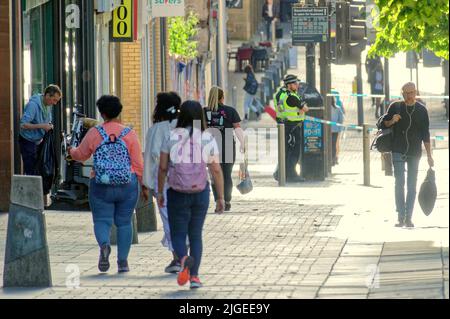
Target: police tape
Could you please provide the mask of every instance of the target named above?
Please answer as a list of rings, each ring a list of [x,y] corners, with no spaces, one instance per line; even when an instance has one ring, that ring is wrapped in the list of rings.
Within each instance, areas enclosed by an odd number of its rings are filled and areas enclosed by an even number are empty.
[[[353,124],[348,124],[346,125],[331,121],[329,121],[312,117],[306,115],[305,120],[307,121],[320,123],[332,126],[342,127],[346,129],[353,130],[362,131],[364,128],[361,126]],[[431,137],[432,140],[439,141],[448,141],[448,137],[446,136],[442,136],[436,135],[438,136]],[[374,126],[370,126],[369,128],[368,126],[368,132],[374,132],[379,131],[377,130],[379,129]]]
[[[312,117],[308,116],[306,116],[305,119],[312,122],[316,122],[329,125],[334,126],[342,127],[347,129],[363,131],[363,127],[361,126],[350,124],[352,125],[346,125],[331,121],[329,121]]]
[[[333,97],[362,97],[381,98],[385,98],[385,95],[369,94],[363,94],[349,93],[345,94],[335,93],[330,93],[326,96]],[[431,95],[429,96],[418,96],[415,98],[430,99],[449,99],[449,96],[441,95]],[[391,95],[390,98],[393,99],[403,99],[403,97],[401,96],[395,95]]]

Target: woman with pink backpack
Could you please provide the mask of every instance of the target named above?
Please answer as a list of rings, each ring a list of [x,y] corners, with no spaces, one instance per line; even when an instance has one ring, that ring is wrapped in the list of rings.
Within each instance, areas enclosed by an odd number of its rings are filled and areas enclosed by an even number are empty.
[[[177,283],[184,286],[190,280],[190,288],[200,288],[202,284],[199,279],[198,274],[203,249],[202,238],[202,231],[210,200],[210,187],[208,179],[208,167],[214,182],[218,196],[216,211],[220,213],[224,211],[225,204],[224,200],[223,179],[217,143],[212,135],[206,131],[206,125],[202,106],[197,101],[186,101],[181,106],[176,129],[171,132],[170,137],[161,148],[157,198],[159,207],[165,207],[164,186],[167,177],[168,188],[167,195],[167,207],[173,247],[177,256],[181,258],[181,270],[178,274]],[[189,240],[190,252],[189,257],[186,242],[187,236]]]

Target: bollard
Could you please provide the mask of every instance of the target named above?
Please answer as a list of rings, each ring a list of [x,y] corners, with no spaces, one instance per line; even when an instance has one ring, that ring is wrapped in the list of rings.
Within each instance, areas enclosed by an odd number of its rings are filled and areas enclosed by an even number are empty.
[[[136,214],[134,211],[132,218],[132,232],[133,236],[132,240],[132,244],[136,244],[140,243],[138,242],[137,223]],[[111,229],[110,238],[110,244],[113,245],[117,245],[117,227],[113,224]]]
[[[382,153],[385,164],[385,176],[393,176],[393,170],[392,157],[392,153]]]
[[[237,106],[237,87],[235,86],[233,86],[232,91],[232,104],[235,109]]]
[[[285,161],[286,157],[285,140],[285,128],[284,124],[278,124],[278,176],[279,186],[282,187],[286,186],[286,170]]]
[[[137,229],[138,233],[143,232],[152,232],[157,231],[157,222],[155,210],[155,207],[152,196],[147,202],[140,196],[137,204],[136,209]]]
[[[8,222],[3,281],[3,287],[51,287],[52,283],[49,253],[46,234],[46,224],[44,210],[42,180],[41,176],[19,176],[15,175],[12,179],[10,207]]]
[[[366,186],[370,186],[370,132],[369,125],[364,123],[363,128],[363,152],[364,172],[364,185]]]
[[[276,47],[277,40],[276,39],[276,23],[273,21],[271,24],[271,37],[272,47]]]

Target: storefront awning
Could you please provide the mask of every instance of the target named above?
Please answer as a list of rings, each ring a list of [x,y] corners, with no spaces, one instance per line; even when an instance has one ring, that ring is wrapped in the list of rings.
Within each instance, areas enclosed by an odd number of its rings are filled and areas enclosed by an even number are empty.
[[[28,11],[41,5],[46,4],[44,3],[49,2],[49,0],[27,0],[26,3],[26,11]]]
[[[95,10],[100,13],[103,12],[110,12],[121,5],[121,0],[95,0],[94,5]]]

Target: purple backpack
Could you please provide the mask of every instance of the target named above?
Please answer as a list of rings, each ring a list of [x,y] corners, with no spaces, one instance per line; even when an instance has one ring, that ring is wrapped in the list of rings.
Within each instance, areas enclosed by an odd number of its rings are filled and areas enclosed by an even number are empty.
[[[169,167],[168,182],[169,187],[178,192],[185,193],[198,193],[203,191],[207,185],[207,166],[204,160],[203,161],[201,140],[190,137],[184,144],[175,146],[179,149],[171,152],[171,162]]]

